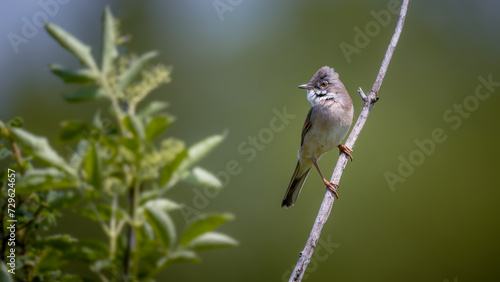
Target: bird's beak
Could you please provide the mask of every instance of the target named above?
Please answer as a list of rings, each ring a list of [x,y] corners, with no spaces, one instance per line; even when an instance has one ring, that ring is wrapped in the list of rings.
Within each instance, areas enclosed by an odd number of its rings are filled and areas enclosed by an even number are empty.
[[[308,84],[301,84],[303,85],[299,85],[298,88],[305,89],[312,89],[312,87]]]

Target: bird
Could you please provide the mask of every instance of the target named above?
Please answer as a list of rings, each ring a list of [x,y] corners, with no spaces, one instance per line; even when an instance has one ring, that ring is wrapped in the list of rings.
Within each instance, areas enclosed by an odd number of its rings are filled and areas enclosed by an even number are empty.
[[[332,68],[328,66],[323,66],[315,73],[309,82],[298,86],[298,88],[307,90],[307,98],[312,105],[308,113],[302,129],[301,140],[301,145],[298,151],[298,162],[283,199],[282,206],[287,208],[293,206],[296,202],[299,195],[313,165],[314,165],[327,188],[338,198],[338,194],[336,190],[338,185],[325,179],[317,163],[321,156],[338,146],[340,153],[345,152],[352,161],[352,149],[341,144],[350,128],[353,121],[354,110],[352,101],[345,87],[339,78],[339,74]]]

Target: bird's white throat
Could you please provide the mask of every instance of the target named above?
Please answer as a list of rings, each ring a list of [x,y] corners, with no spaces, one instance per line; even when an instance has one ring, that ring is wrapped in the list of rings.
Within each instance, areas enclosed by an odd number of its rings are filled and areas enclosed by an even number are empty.
[[[312,90],[308,90],[307,98],[311,103],[313,106],[317,104],[318,102],[328,100],[335,100],[335,94],[337,93],[329,92],[326,90],[318,90],[310,89]]]

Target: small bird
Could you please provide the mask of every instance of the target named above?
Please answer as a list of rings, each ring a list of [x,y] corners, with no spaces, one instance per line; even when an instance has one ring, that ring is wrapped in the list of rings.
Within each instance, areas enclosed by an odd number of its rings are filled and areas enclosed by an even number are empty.
[[[324,183],[334,194],[338,199],[337,189],[338,185],[325,179],[317,163],[323,154],[337,147],[348,155],[352,160],[351,149],[341,144],[349,129],[353,121],[353,117],[354,111],[352,101],[344,85],[339,79],[339,75],[331,67],[325,66],[318,70],[307,84],[303,84],[297,87],[307,90],[307,99],[311,102],[312,106],[308,113],[302,130],[301,141],[301,146],[298,152],[298,162],[291,180],[282,202],[282,207],[289,207],[294,205],[313,164],[318,171]]]

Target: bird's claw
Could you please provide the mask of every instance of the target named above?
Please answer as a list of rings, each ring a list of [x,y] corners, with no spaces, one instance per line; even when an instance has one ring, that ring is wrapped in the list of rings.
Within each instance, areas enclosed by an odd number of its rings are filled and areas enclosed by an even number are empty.
[[[352,153],[352,149],[348,148],[348,147],[341,144],[339,146],[338,144],[339,151],[342,152],[343,152],[348,155],[352,163],[353,159],[353,158],[351,154]]]
[[[338,194],[336,190],[339,186],[339,185],[332,182],[327,181],[329,180],[323,179],[324,182],[328,189],[335,195],[336,199],[338,199]]]

